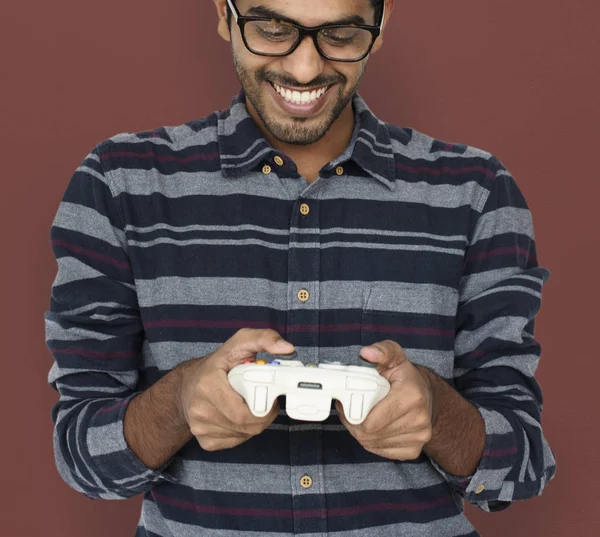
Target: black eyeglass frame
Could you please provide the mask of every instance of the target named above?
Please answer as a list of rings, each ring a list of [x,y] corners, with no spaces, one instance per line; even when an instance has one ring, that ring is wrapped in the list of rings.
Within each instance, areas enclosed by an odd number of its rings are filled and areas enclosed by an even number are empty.
[[[292,54],[302,42],[307,35],[312,37],[315,47],[321,56],[330,61],[343,62],[357,62],[362,60],[369,55],[377,38],[381,33],[385,16],[385,1],[383,4],[381,19],[378,26],[363,25],[357,24],[352,25],[344,24],[328,24],[312,27],[307,27],[293,22],[280,20],[267,17],[245,16],[241,15],[232,0],[226,0],[238,25],[245,45],[248,50],[256,55],[272,57],[282,57]],[[245,31],[245,26],[247,22],[254,21],[271,21],[273,20],[290,25],[298,29],[299,33],[297,41],[290,50],[284,53],[266,53],[258,52],[251,48],[246,40]],[[372,41],[366,52],[360,57],[356,59],[341,59],[333,58],[324,53],[319,44],[317,36],[320,31],[324,29],[337,28],[347,28],[347,27],[364,29],[369,31],[372,36]]]

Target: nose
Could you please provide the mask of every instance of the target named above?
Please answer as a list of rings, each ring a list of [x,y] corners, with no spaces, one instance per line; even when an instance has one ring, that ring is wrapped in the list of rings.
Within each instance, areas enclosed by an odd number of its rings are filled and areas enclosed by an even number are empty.
[[[325,59],[320,55],[311,36],[305,36],[296,50],[291,54],[282,58],[282,66],[285,71],[298,82],[304,84],[308,83],[315,79],[323,71],[325,63]]]

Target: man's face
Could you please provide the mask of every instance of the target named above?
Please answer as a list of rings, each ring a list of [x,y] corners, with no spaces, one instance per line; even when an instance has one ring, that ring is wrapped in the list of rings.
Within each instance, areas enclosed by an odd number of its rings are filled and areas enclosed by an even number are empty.
[[[321,139],[351,101],[360,84],[366,68],[368,57],[358,62],[338,62],[327,60],[319,54],[312,39],[307,36],[292,54],[282,57],[267,57],[254,54],[247,49],[243,42],[240,29],[232,16],[231,33],[232,53],[237,76],[249,102],[249,110],[253,108],[266,129],[279,141],[288,144],[309,145]],[[254,16],[266,16],[258,7],[266,8],[300,24],[312,26],[335,22],[349,16],[361,16],[367,25],[376,25],[375,12],[370,0],[237,0],[236,5],[241,15]],[[304,95],[303,104],[288,101],[294,91],[311,93]]]

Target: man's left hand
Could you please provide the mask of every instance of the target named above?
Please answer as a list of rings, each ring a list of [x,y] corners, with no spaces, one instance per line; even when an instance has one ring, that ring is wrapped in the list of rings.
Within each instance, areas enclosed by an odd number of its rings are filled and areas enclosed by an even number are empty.
[[[346,420],[341,403],[336,400],[336,406],[342,422],[355,439],[368,451],[385,458],[399,460],[413,460],[419,457],[424,445],[431,439],[433,426],[435,420],[433,394],[429,369],[412,364],[399,344],[391,340],[384,340],[364,348],[360,352],[361,356],[371,362],[377,363],[377,371],[390,382],[391,389],[387,396],[374,406],[367,417],[361,424],[353,425]],[[371,347],[379,349],[382,353],[378,356]]]

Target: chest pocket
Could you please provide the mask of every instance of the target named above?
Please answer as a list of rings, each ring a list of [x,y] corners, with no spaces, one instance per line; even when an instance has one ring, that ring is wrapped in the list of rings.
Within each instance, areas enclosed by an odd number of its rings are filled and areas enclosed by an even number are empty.
[[[392,282],[379,282],[368,290],[365,304],[362,311],[361,326],[361,345],[365,346],[387,339],[397,342],[403,349],[411,362],[431,368],[439,374],[446,376],[451,374],[454,356],[455,321],[458,298],[457,290],[445,286],[426,284],[415,284]]]

